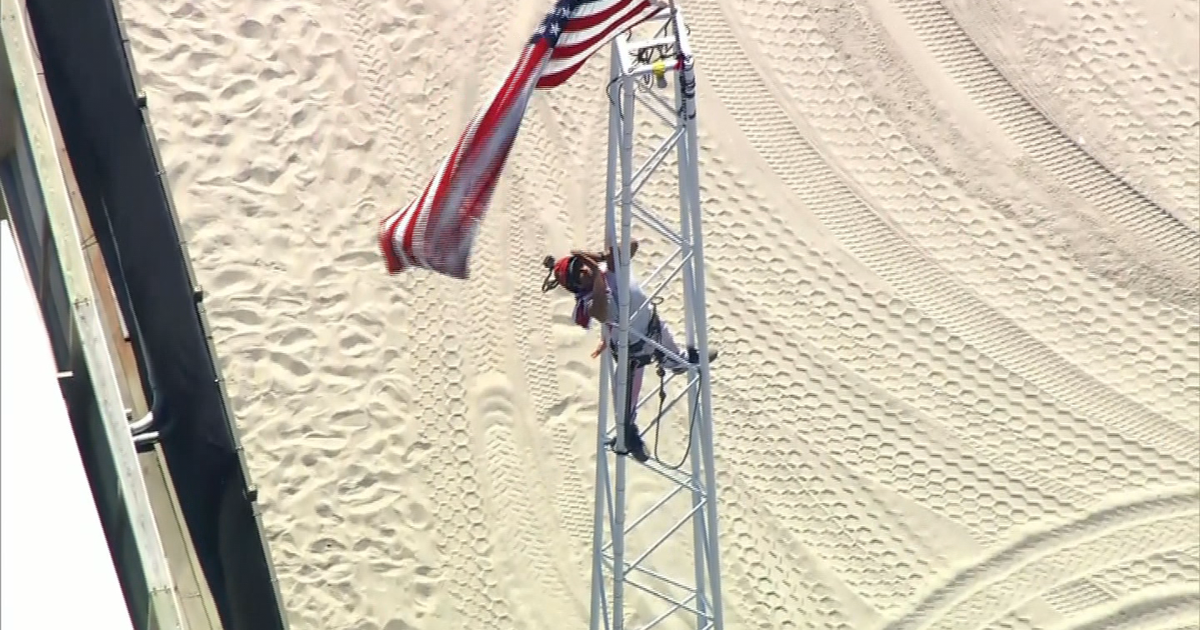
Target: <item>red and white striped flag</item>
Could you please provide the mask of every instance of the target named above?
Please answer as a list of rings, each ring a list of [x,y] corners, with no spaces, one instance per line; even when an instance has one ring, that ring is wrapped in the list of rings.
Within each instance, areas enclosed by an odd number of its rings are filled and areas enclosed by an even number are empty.
[[[419,197],[380,222],[379,242],[390,275],[416,266],[459,279],[467,279],[470,259],[478,228],[488,209],[497,182],[517,134],[533,89],[551,89],[568,80],[592,54],[623,32],[666,8],[656,0],[558,0],[553,10],[547,14],[506,78],[475,116],[451,152],[443,161]]]

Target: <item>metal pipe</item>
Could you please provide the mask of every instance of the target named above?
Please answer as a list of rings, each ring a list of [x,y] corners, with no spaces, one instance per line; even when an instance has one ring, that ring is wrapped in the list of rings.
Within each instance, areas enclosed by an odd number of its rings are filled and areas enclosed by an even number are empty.
[[[619,241],[618,271],[618,340],[616,410],[620,416],[616,420],[618,429],[617,440],[623,450],[629,450],[629,437],[626,433],[628,420],[625,416],[628,410],[627,392],[630,375],[629,363],[630,300],[630,236],[632,224],[632,156],[634,128],[632,121],[635,104],[632,79],[625,73],[621,75],[623,104],[621,122],[621,233]],[[616,517],[614,554],[613,630],[622,630],[624,624],[623,613],[625,570],[624,563],[625,479],[627,456],[619,456],[616,461]]]
[[[597,474],[595,494],[593,545],[593,573],[590,630],[601,630],[600,620],[604,619],[604,627],[608,628],[608,613],[606,609],[604,596],[605,590],[603,564],[604,534],[607,524],[606,511],[609,482],[607,461],[608,407],[610,384],[611,357],[609,352],[602,352],[599,385],[600,397],[597,424]],[[610,105],[609,121],[608,162],[606,186],[606,242],[611,243],[615,240],[612,227],[615,223],[615,172],[619,139],[617,133],[620,115],[615,105]],[[612,91],[620,76],[618,46],[615,39],[611,45],[610,76],[611,80],[607,90],[612,104]],[[602,341],[608,346],[608,333],[605,326],[601,326]]]
[[[697,221],[693,226],[691,200],[680,194],[680,224],[685,262],[684,271],[684,290],[685,312],[694,314],[697,306],[704,308],[703,300],[696,302],[694,269],[696,262],[692,247],[693,233],[700,232],[701,223]],[[693,518],[693,560],[696,590],[697,628],[703,627],[708,616],[706,590],[707,575],[706,550],[707,530],[703,518]],[[678,174],[681,190],[688,190],[699,183],[692,180],[686,143],[687,119],[678,121],[686,137],[676,145],[677,151]],[[703,473],[699,434],[703,429],[692,422],[688,434],[691,472],[693,479],[700,480]],[[675,109],[677,117],[684,117],[686,103],[685,80],[676,76]],[[686,319],[686,339],[688,347],[695,347],[697,331],[693,316]],[[693,514],[703,506],[706,499],[698,485],[692,489],[691,497]],[[696,418],[698,402],[693,396],[688,396],[687,411],[689,420]],[[673,30],[678,30],[680,23],[673,11]],[[682,54],[680,42],[676,39],[676,54]],[[699,350],[707,355],[707,347]],[[696,386],[703,387],[703,383],[698,382]]]
[[[675,34],[679,41],[677,50],[682,60],[679,80],[686,128],[685,141],[688,184],[681,187],[686,192],[693,235],[692,243],[695,273],[692,282],[691,296],[696,328],[696,346],[699,354],[701,386],[701,421],[695,430],[704,462],[714,462],[711,386],[705,296],[704,246],[698,184],[698,136],[696,126],[696,112],[694,63],[686,33],[681,27],[682,21],[679,10],[671,0]],[[710,585],[713,627],[719,630],[724,628],[718,541],[717,484],[715,470],[711,465],[703,470],[707,489],[705,536],[707,547],[704,560]]]
[[[154,421],[153,411],[150,411],[142,418],[129,424],[131,432],[136,435],[150,427]]]
[[[648,181],[650,176],[664,161],[672,148],[677,147],[684,132],[683,128],[675,123],[676,126],[668,137],[657,146],[652,153],[632,176],[633,195],[637,195]]]
[[[148,432],[133,436],[133,441],[135,445],[139,445],[156,442],[159,437],[159,432],[155,431],[150,431]]]
[[[653,596],[665,602],[672,604],[679,604],[680,607],[694,613],[699,613],[694,607],[682,603],[678,600],[664,594],[657,590],[635,581],[630,581],[629,584],[638,590]],[[651,626],[641,626],[639,630],[645,630]],[[698,628],[705,628],[703,625]]]
[[[680,251],[677,247],[669,257],[659,264],[654,270],[645,280],[646,284],[649,285],[658,282],[658,276],[670,265],[674,262],[675,258],[679,256]],[[648,298],[651,303],[663,289],[666,281],[661,281],[657,290],[656,288]],[[648,304],[639,307],[639,313],[642,308],[646,308],[650,305]],[[670,277],[674,277],[674,274],[678,272],[678,268],[675,269]]]
[[[675,523],[667,532],[663,534],[648,548],[629,565],[630,570],[639,567],[644,560],[648,557],[670,538],[674,533],[684,526],[703,505],[702,503],[695,506]]]
[[[627,526],[626,531],[627,534],[633,531],[639,524],[643,522],[659,508],[663,506],[680,492],[686,488],[686,486],[678,485],[672,491],[661,498],[652,506],[645,511],[637,518]],[[602,550],[606,552],[611,548],[611,544],[603,547]]]
[[[636,198],[633,202],[633,207],[637,216],[649,226],[677,246],[681,244],[682,240],[682,236],[666,225],[664,221],[645,208]]]

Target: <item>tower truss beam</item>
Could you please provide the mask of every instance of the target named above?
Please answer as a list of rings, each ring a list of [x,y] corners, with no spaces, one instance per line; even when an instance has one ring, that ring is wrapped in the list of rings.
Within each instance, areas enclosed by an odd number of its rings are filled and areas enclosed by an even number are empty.
[[[591,630],[651,630],[674,618],[691,620],[688,626],[700,630],[723,630],[708,338],[702,220],[699,198],[695,90],[692,56],[681,11],[673,9],[614,39],[608,96],[610,103],[606,204],[606,239],[616,256],[618,318],[614,341],[604,326],[605,342],[616,341],[616,353],[602,353],[597,446],[593,552]],[[653,304],[680,299],[687,348],[696,348],[700,364],[685,374],[665,376],[661,385],[634,401],[626,401],[631,343],[644,342],[673,358],[684,360],[629,324],[639,312],[630,309],[631,241],[635,227],[661,239],[667,250],[640,283]],[[653,432],[654,456],[642,465],[614,452],[611,445],[627,445],[622,409],[648,410],[656,397],[661,408],[640,431],[649,446]],[[641,195],[650,181],[670,176],[669,169],[661,169],[674,151],[676,163],[677,223],[660,213]],[[676,464],[658,459],[658,436],[671,431],[686,435],[685,460]],[[657,141],[644,140],[637,131],[647,126],[639,117],[662,129]],[[631,506],[626,491],[629,481],[638,484],[637,501],[659,495],[644,505]],[[639,166],[634,164],[635,147],[646,144],[650,154]],[[677,413],[680,400],[686,400],[686,415]],[[667,404],[666,389],[680,388]],[[673,103],[667,89],[673,83]]]

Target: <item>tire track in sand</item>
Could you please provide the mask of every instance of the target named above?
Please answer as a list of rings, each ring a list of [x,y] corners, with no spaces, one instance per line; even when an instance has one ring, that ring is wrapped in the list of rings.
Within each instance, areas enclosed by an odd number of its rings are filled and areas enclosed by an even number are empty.
[[[753,146],[784,182],[798,194],[838,239],[863,262],[925,312],[942,321],[947,328],[1052,395],[1075,406],[1081,412],[1184,463],[1200,457],[1200,442],[1189,428],[1172,425],[1100,384],[1020,329],[950,277],[872,211],[802,134],[798,125],[783,109],[772,111],[759,107],[751,111],[739,108],[730,110]],[[719,6],[700,4],[690,11],[692,23],[708,48],[746,61],[733,64],[713,64],[704,68],[716,79],[704,85],[728,102],[767,102],[777,99],[756,72],[748,72],[749,58],[731,29],[733,23]]]
[[[438,575],[446,585],[460,619],[470,620],[470,627],[500,627],[499,621],[508,618],[503,601],[496,598],[487,585],[496,581],[483,553],[488,549],[488,520],[484,513],[471,446],[471,432],[467,421],[463,365],[461,313],[455,313],[451,294],[437,285],[412,273],[394,279],[407,299],[402,316],[415,323],[410,356],[424,364],[414,374],[420,395],[416,397],[421,437],[430,446],[429,457],[441,462],[421,469],[427,484],[435,490],[434,518],[443,563]],[[349,9],[350,25],[354,40],[353,49],[359,61],[372,112],[385,131],[384,156],[395,165],[406,164],[399,140],[404,130],[394,108],[395,98],[391,71],[376,42],[377,32],[373,19],[375,5],[365,0],[356,0]],[[419,174],[407,167],[408,181],[421,186],[433,172]],[[476,552],[463,554],[465,548]]]
[[[1178,13],[1198,5],[1190,0],[1171,6],[1171,2],[1130,2],[1123,0],[1070,0],[1038,6],[1018,6],[999,0],[976,2],[947,0],[946,5],[998,68],[1021,67],[1012,82],[1039,110],[1051,112],[1066,136],[1088,138],[1087,150],[1108,167],[1141,187],[1144,194],[1160,205],[1168,206],[1187,217],[1192,230],[1200,230],[1200,130],[1195,125],[1200,107],[1200,70],[1197,65],[1200,40]],[[963,13],[985,14],[991,19],[967,21]]]
[[[1156,630],[1170,628],[1196,628],[1197,610],[1200,606],[1200,593],[1192,586],[1175,586],[1156,589],[1119,600],[1116,607],[1095,611],[1084,620],[1072,619],[1053,628],[1053,630]]]
[[[553,159],[539,159],[529,170],[515,173],[511,176],[512,204],[507,208],[510,249],[506,260],[521,262],[509,268],[518,270],[537,269],[536,275],[518,274],[511,304],[516,348],[532,398],[533,416],[549,432],[553,446],[551,456],[543,460],[535,454],[541,450],[536,444],[533,455],[548,470],[541,478],[551,485],[549,492],[557,506],[557,523],[571,543],[590,545],[592,528],[592,505],[590,493],[586,491],[594,482],[583,475],[584,464],[575,454],[573,434],[561,414],[568,406],[561,393],[555,355],[550,298],[540,291],[541,267],[534,265],[548,249],[543,221],[524,203],[527,198],[562,209],[568,207],[562,186],[555,186],[551,192],[540,187],[540,198],[533,194],[535,182],[571,182],[571,176]],[[546,139],[542,116],[522,128],[523,146],[513,158],[523,161],[531,155],[549,156],[562,155],[561,151],[547,150],[546,144],[558,144]]]
[[[829,459],[840,462],[855,475],[869,478],[947,518],[955,518],[974,535],[986,540],[998,538],[1011,527],[1013,513],[1061,512],[1076,509],[1062,500],[1063,489],[1030,484],[1026,475],[995,466],[992,460],[982,460],[955,433],[943,431],[902,403],[874,403],[881,398],[865,394],[874,387],[815,348],[786,335],[758,341],[765,356],[793,356],[790,364],[803,378],[783,383],[768,364],[740,361],[721,368],[731,373],[720,380],[726,384],[717,395],[721,449],[747,453],[729,461],[752,462],[754,473],[743,483],[757,495],[779,497],[782,487],[797,488],[814,481],[787,464],[791,459],[779,456],[780,449],[823,451]],[[847,558],[838,534],[817,526],[793,532],[841,573],[840,578],[861,588],[864,596],[886,609],[901,587],[885,574],[893,572],[906,578],[931,573],[920,551],[922,538],[901,519],[880,517],[893,514],[872,495],[855,490],[845,505],[857,505],[858,532],[868,541],[890,541],[885,548],[895,551],[866,564]],[[815,477],[822,482],[812,491],[823,498],[817,502],[833,508],[845,486],[829,481],[837,475]],[[744,421],[741,409],[758,408],[768,417],[804,419],[785,432],[771,429],[776,424],[757,415]],[[713,294],[739,303],[747,299],[717,274],[711,274]],[[749,308],[739,317],[742,330],[778,330]],[[775,435],[780,446],[771,447],[770,435]],[[1068,499],[1078,499],[1075,492],[1066,491]],[[969,497],[973,494],[991,498],[987,501]],[[922,462],[919,468],[907,462]]]
[[[714,251],[709,273],[714,277],[715,294],[759,306],[783,308],[790,304],[806,304],[828,316],[815,325],[804,325],[805,317],[774,323],[773,332],[791,337],[796,333],[831,353],[841,365],[862,374],[879,374],[864,385],[871,389],[877,385],[945,427],[948,432],[972,445],[976,453],[1010,464],[1004,469],[1037,480],[1032,487],[1045,487],[1053,477],[1075,497],[1101,490],[1084,482],[1086,472],[1095,468],[1091,458],[1098,457],[1133,471],[1144,471],[1151,480],[1179,483],[1195,475],[1192,466],[1184,473],[1176,467],[1158,466],[1154,452],[1128,440],[1108,435],[1104,427],[1074,413],[1072,409],[1045,395],[1022,377],[989,360],[969,344],[900,299],[871,294],[845,274],[840,265],[805,247],[807,238],[795,233],[773,214],[759,224],[791,245],[776,244],[769,238],[758,242],[756,250],[763,267],[790,254],[803,267],[802,280],[782,285],[749,273],[732,285],[719,281],[729,261]],[[1078,451],[1047,470],[1043,453],[1057,449],[1060,443],[1073,444]],[[1140,482],[1114,478],[1105,491],[1123,490]],[[870,336],[855,335],[856,324],[870,321]],[[880,357],[898,365],[891,370],[876,370]],[[743,330],[753,321],[748,313],[742,319]],[[1013,440],[1012,432],[1018,431],[1027,439]],[[716,209],[718,223],[727,212]]]
[[[499,562],[499,583],[490,590],[506,607],[499,619],[507,628],[554,627],[554,620],[540,617],[540,608],[508,608],[507,603],[529,602],[543,596],[550,601],[569,601],[573,599],[551,551],[558,548],[559,529],[546,510],[535,507],[553,504],[545,486],[538,483],[537,467],[538,438],[516,421],[525,415],[524,386],[508,375],[519,373],[507,358],[521,353],[517,337],[508,333],[515,318],[514,304],[495,295],[510,274],[512,255],[508,223],[489,213],[480,229],[472,258],[470,283],[456,283],[454,290],[465,292],[466,317],[473,323],[469,331],[471,364],[474,373],[469,383],[468,419],[485,503],[488,507],[491,555]],[[478,42],[475,67],[489,69],[467,80],[468,90],[462,101],[464,127],[515,61],[520,45],[513,46],[513,31],[502,27],[517,20],[523,14],[522,7],[506,4],[476,22],[478,30],[467,40]],[[497,187],[491,206],[509,209],[514,196],[508,181],[527,166],[510,155],[508,167]],[[536,586],[536,593],[524,592],[529,586]]]
[[[1189,583],[1194,588],[1200,585],[1200,568],[1197,561],[1198,549],[1190,539],[1185,545],[1147,554],[1129,554],[1123,547],[1105,557],[1109,564],[1084,577],[1057,584],[1050,591],[1031,595],[990,622],[985,627],[1011,627],[1023,616],[1039,605],[1049,604],[1051,608],[1065,617],[1099,604],[1162,586],[1176,586]],[[1188,524],[1193,531],[1195,522]]]
[[[763,34],[761,44],[769,56],[804,53],[800,68],[821,68],[820,59],[838,50],[867,50],[874,54],[829,64],[826,72],[780,74],[777,79],[804,100],[803,110],[842,165],[855,174],[856,182],[931,256],[1004,316],[1108,387],[1172,421],[1191,426],[1190,418],[1200,415],[1200,392],[1187,385],[1200,382],[1199,365],[1179,341],[1200,334],[1193,314],[1091,275],[1087,266],[1100,265],[1100,274],[1120,268],[1131,278],[1145,278],[1148,269],[1123,265],[1083,233],[1055,245],[1065,230],[1031,227],[1031,219],[1040,225],[1072,222],[1049,191],[1063,187],[1056,181],[1015,191],[1011,182],[1028,181],[1022,159],[995,160],[994,139],[1003,130],[982,134],[968,131],[971,117],[939,111],[941,92],[922,85],[915,77],[931,72],[942,74],[940,66],[910,34],[905,20],[887,1],[875,0],[870,11],[815,12],[782,18],[773,38]],[[864,115],[860,123],[824,104],[850,98]],[[793,45],[784,33],[806,34],[804,45]],[[1129,374],[1160,374],[1154,378],[1130,379]],[[766,8],[771,3],[751,3]]]
[[[869,67],[855,68],[836,57],[841,50],[878,49],[879,42],[863,38],[872,25],[857,21],[854,12],[793,10],[784,16],[775,15],[770,1],[734,0],[740,14],[728,16],[732,23],[743,14],[754,23],[772,23],[775,29],[755,28],[739,33],[755,55],[762,54],[777,67],[793,62],[800,71],[774,76],[778,88],[792,96],[838,161],[852,171],[855,179],[845,179],[877,208],[887,208],[887,219],[902,226],[904,234],[926,258],[940,262],[946,274],[974,292],[1016,326],[1054,349],[1059,358],[1141,405],[1152,403],[1158,409],[1179,408],[1164,401],[1194,400],[1185,384],[1195,382],[1195,361],[1179,340],[1182,335],[1196,335],[1196,328],[1180,311],[1088,277],[1087,271],[1042,245],[1042,237],[1001,217],[999,212],[963,194],[952,173],[943,174],[937,159],[922,159],[899,132],[869,93],[871,74]],[[1159,386],[1143,388],[1130,383],[1128,369],[1166,372]],[[1115,353],[1149,358],[1111,364],[1109,354]],[[815,212],[828,222],[843,219],[817,206]],[[780,101],[780,107],[797,122],[801,117],[790,104]],[[829,106],[844,100],[854,103],[854,108]],[[875,76],[877,90],[885,88]],[[1176,424],[1184,416],[1171,415]]]
[[[1089,512],[1067,522],[1039,531],[1027,533],[994,553],[958,570],[953,577],[931,591],[904,615],[888,624],[885,630],[915,630],[928,627],[952,614],[961,606],[969,607],[972,598],[989,588],[1000,588],[1014,572],[1057,552],[1079,544],[1086,544],[1095,538],[1176,517],[1185,519],[1195,514],[1200,507],[1200,489],[1186,488],[1150,497],[1135,497]],[[1150,527],[1150,536],[1158,533],[1157,527]]]
[[[1050,550],[1010,571],[999,580],[978,588],[929,626],[930,630],[961,630],[985,627],[990,619],[1003,614],[1027,599],[1041,595],[1050,601],[1054,594],[1060,595],[1058,609],[1067,617],[1076,616],[1078,610],[1097,600],[1088,594],[1100,591],[1095,588],[1082,590],[1073,604],[1071,592],[1058,588],[1069,580],[1083,576],[1113,563],[1190,543],[1200,537],[1200,525],[1193,514],[1178,513],[1166,518],[1154,518],[1093,535],[1083,540],[1063,541],[1059,548]]]
[[[738,335],[745,337],[756,310],[731,304],[785,308],[798,303],[822,316],[789,318],[769,326],[773,336],[804,337],[833,355],[840,364],[871,376],[871,382],[945,425],[948,430],[970,443],[977,453],[994,457],[1005,469],[1022,475],[1036,487],[1047,487],[1048,475],[1089,494],[1099,489],[1083,482],[1096,457],[1128,470],[1141,479],[1115,477],[1105,491],[1120,491],[1148,483],[1182,483],[1195,476],[1194,464],[1181,471],[1179,466],[1160,466],[1154,452],[1117,437],[1003,367],[905,302],[858,280],[866,271],[849,271],[857,265],[835,250],[814,247],[809,241],[821,242],[820,236],[803,235],[779,216],[793,198],[786,190],[772,191],[773,206],[749,201],[755,211],[747,213],[747,204],[715,207],[706,221],[721,233],[745,239],[735,258],[717,246],[708,252],[715,299],[744,314],[738,320]],[[735,284],[720,282],[727,270],[744,263],[745,249],[753,252],[753,266],[768,267],[788,259],[799,271],[799,280],[779,285],[753,273],[734,274]],[[736,175],[721,167],[705,164],[707,182],[734,200],[756,197]],[[1059,449],[1062,444],[1073,444],[1069,465],[1046,466],[1044,452]],[[707,118],[728,126],[721,106],[706,107]],[[880,358],[897,366],[888,370],[877,369]],[[749,154],[750,150],[737,147],[715,151]],[[727,378],[738,379],[745,375],[740,366]],[[753,230],[748,224],[747,215],[758,215]],[[752,377],[738,388],[758,385]]]
[[[565,603],[575,600],[554,557],[560,535],[544,510],[535,506],[551,504],[549,497],[543,497],[543,485],[533,482],[525,472],[533,455],[522,439],[515,420],[521,416],[513,399],[510,379],[503,373],[491,372],[475,380],[472,386],[471,424],[478,455],[484,469],[484,485],[491,489],[485,495],[497,514],[492,528],[496,533],[494,545],[502,548],[500,566],[503,578],[500,587],[508,601],[519,604],[544,600]],[[512,610],[511,626],[522,630],[536,628],[552,630],[562,621],[546,616],[543,607],[522,605]]]
[[[1200,585],[1200,543],[1193,539],[1190,544],[1125,563],[1094,574],[1090,579],[1109,592],[1117,594],[1130,593],[1164,583],[1188,583]]]
[[[779,287],[764,286],[760,287],[755,284],[756,280],[753,274],[746,278],[741,278],[732,286],[724,286],[728,283],[722,283],[722,271],[728,267],[722,263],[710,267],[710,273],[713,286],[713,293],[720,301],[731,300],[737,303],[752,304],[762,304],[763,295],[772,297],[766,304],[775,304],[778,300],[772,299],[777,297],[784,302],[793,303],[807,301],[798,295],[786,296],[786,289],[783,294],[776,295],[779,291]],[[745,377],[746,382],[738,384],[733,390],[738,394],[748,393],[771,381],[778,382],[778,378],[771,379],[770,366],[764,366],[768,371],[759,374],[759,366],[746,366],[736,364],[732,367],[734,376],[729,378]],[[822,286],[829,284],[835,287],[847,283],[848,278],[841,278],[836,266],[832,267],[818,256],[817,261],[820,265],[817,269],[812,269],[813,261],[806,261],[806,271],[801,275]],[[739,320],[739,330],[744,331],[762,329],[765,325],[756,317],[754,308],[741,308],[742,314]],[[786,255],[786,252],[774,251],[770,247],[766,248],[760,243],[757,249],[762,258],[762,264],[769,265],[771,260],[779,260],[779,256]],[[770,351],[773,356],[793,354],[807,357],[813,353],[812,349],[794,350],[775,347],[763,350]],[[776,452],[757,451],[749,460],[759,462],[780,462]],[[790,407],[791,411],[795,412],[802,417],[808,417],[810,412],[815,412],[814,415],[821,415],[820,408],[813,409],[798,400],[796,405]],[[837,427],[830,427],[832,434],[825,434],[827,439],[833,434],[837,452],[843,452],[853,448],[851,442],[838,442],[836,439]],[[787,225],[775,225],[773,230],[768,228],[767,233],[786,234],[801,242],[805,240],[798,235],[791,233]],[[940,346],[954,342],[954,338],[944,334],[939,336],[936,327],[933,332],[933,341]],[[778,322],[767,328],[777,333],[785,332],[794,322]],[[831,341],[820,346],[845,348],[846,338]],[[796,478],[794,474],[784,473],[785,477],[780,477],[782,470],[766,476],[771,479]],[[893,319],[899,315],[899,311],[890,308],[874,310],[886,316],[891,310]],[[858,308],[862,311],[869,312],[873,310],[871,304],[857,303]],[[855,383],[853,389],[870,388],[869,383]],[[816,378],[818,387],[809,387],[805,397],[820,389],[819,382]],[[1009,382],[1012,377],[997,376],[993,377],[999,382]],[[991,535],[995,535],[1002,531],[993,526],[987,529]],[[727,184],[719,181],[714,185],[723,190],[727,188]],[[896,442],[892,435],[883,440],[886,444]],[[1044,487],[1046,482],[1035,483],[1029,487]],[[758,492],[770,492],[769,488],[759,487]],[[735,225],[731,227],[734,233],[740,232],[740,228]],[[860,301],[844,295],[841,299],[849,299],[853,302]],[[750,295],[758,296],[756,300],[746,301]],[[756,434],[761,434],[761,427],[754,430]],[[987,492],[991,497],[996,498],[995,492]],[[779,387],[768,388],[779,393]],[[1011,466],[1003,466],[1003,470],[1009,470]],[[742,289],[746,289],[745,295],[740,294]],[[729,435],[729,437],[736,437],[736,432]],[[875,462],[877,458],[871,457],[870,461]],[[968,453],[971,449],[960,449]],[[1015,399],[1019,400],[1023,397],[1018,395]],[[721,425],[728,424],[728,418]],[[783,326],[785,330],[780,330],[778,326]],[[783,338],[791,338],[786,333]],[[906,319],[910,325],[915,323]],[[919,461],[927,457],[918,457]],[[898,321],[896,326],[903,325]],[[713,260],[721,260],[718,256]],[[834,282],[835,278],[842,282]],[[764,225],[760,222],[760,229]],[[809,372],[811,379],[813,373]],[[873,423],[866,426],[874,426]]]
[[[1053,121],[1022,94],[987,57],[940,0],[906,0],[895,5],[908,17],[911,25],[933,54],[987,113],[1021,146],[1034,158],[1122,226],[1142,239],[1146,246],[1161,247],[1171,254],[1192,286],[1199,280],[1192,263],[1200,258],[1200,234],[1193,229],[1188,218],[1170,209],[1157,205],[1099,162],[1064,133]]]
[[[526,119],[492,204],[504,210],[510,220],[491,219],[482,229],[476,245],[468,310],[475,322],[491,322],[471,329],[481,385],[497,374],[526,373],[526,381],[518,384],[506,377],[508,410],[529,410],[532,395],[532,413],[512,413],[512,418],[524,417],[526,422],[481,421],[478,412],[473,427],[481,438],[479,455],[491,473],[483,480],[495,491],[489,494],[498,530],[506,533],[501,543],[521,541],[516,555],[507,551],[510,573],[532,572],[540,587],[537,597],[583,605],[586,601],[584,572],[559,553],[573,531],[575,541],[590,543],[590,503],[581,490],[588,487],[573,456],[569,431],[559,422],[551,434],[556,446],[551,457],[541,457],[544,437],[538,424],[527,420],[542,419],[554,410],[558,383],[553,371],[553,356],[543,357],[531,374],[530,348],[552,348],[548,315],[529,322],[529,301],[545,302],[535,294],[537,284],[512,273],[528,267],[510,263],[527,250],[523,247],[526,218],[521,186],[530,170],[542,174],[547,168],[556,169],[550,152],[531,149],[530,133],[541,129]],[[494,26],[537,17],[541,7],[514,6],[490,16],[474,40],[482,42],[479,65],[495,68],[470,86],[488,93],[508,68],[520,46],[514,31]],[[499,390],[491,386],[489,399],[475,399],[475,404],[491,408],[498,404]],[[538,479],[564,480],[575,484],[556,488],[533,482]],[[515,299],[495,299],[496,288],[512,287],[513,280],[517,287],[509,292]],[[570,182],[564,171],[541,181]],[[541,92],[533,94],[530,111],[546,96]],[[522,583],[508,582],[506,588],[520,589]],[[505,357],[521,357],[520,366]],[[555,504],[560,510],[538,509]],[[541,620],[546,627],[553,627],[552,620]],[[480,100],[478,93],[467,101]],[[528,601],[517,596],[510,601]],[[565,528],[558,518],[568,521]]]
[[[722,506],[737,506],[737,511],[724,508],[721,519],[723,588],[740,596],[736,599],[726,596],[726,602],[743,601],[745,608],[727,607],[727,624],[759,630],[853,628],[867,620],[876,621],[880,616],[829,571],[778,518],[758,493],[729,472],[719,472],[718,484]],[[790,613],[798,608],[805,613],[797,617]],[[722,448],[736,453],[736,447],[729,449],[727,439]],[[861,627],[875,627],[875,622]]]
[[[405,151],[401,139],[407,136],[401,119],[397,114],[397,104],[417,105],[399,98],[392,70],[377,41],[377,31],[372,17],[375,13],[376,5],[365,0],[354,0],[348,10],[348,24],[353,40],[351,48],[360,69],[360,77],[365,87],[370,114],[379,127],[382,136],[383,154],[391,167],[402,169],[403,179],[411,189],[410,194],[419,192],[418,186],[423,186],[433,172],[419,174],[413,166],[413,160],[403,159]],[[439,115],[433,110],[422,108],[420,112],[424,117],[433,114],[442,119],[446,116],[444,108]]]

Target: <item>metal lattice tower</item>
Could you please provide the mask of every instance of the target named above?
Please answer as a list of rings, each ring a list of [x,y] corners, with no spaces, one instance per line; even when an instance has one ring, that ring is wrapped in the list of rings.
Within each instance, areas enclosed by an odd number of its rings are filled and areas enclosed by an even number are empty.
[[[616,361],[605,351],[601,370],[593,552],[591,630],[647,630],[658,627],[723,630],[705,292],[705,268],[698,180],[695,87],[691,52],[681,12],[673,9],[616,38],[612,45],[606,235],[617,256],[619,322]],[[678,324],[683,323],[687,342],[678,346],[699,349],[700,369],[668,377],[662,391],[672,391],[669,399],[661,397],[653,367],[646,367],[641,399],[636,402],[640,427],[648,449],[658,450],[658,437],[683,437],[674,457],[663,454],[665,460],[682,460],[677,451],[686,451],[686,461],[662,463],[656,455],[644,465],[612,452],[607,443],[625,444],[624,425],[610,409],[625,409],[629,342],[657,343],[629,328],[632,315],[629,302],[630,246],[635,218],[639,229],[668,244],[666,255],[650,275],[639,279],[651,301],[682,299],[682,323],[673,308],[661,316],[679,338]],[[668,159],[673,148],[677,154],[678,221],[655,214],[652,204],[638,198],[646,183]],[[639,112],[661,127],[659,141],[638,140]],[[626,483],[637,484],[639,498],[658,496],[647,505],[627,506]],[[635,148],[638,143],[652,145],[648,160],[634,169]],[[682,399],[686,401],[687,413],[674,413]]]

